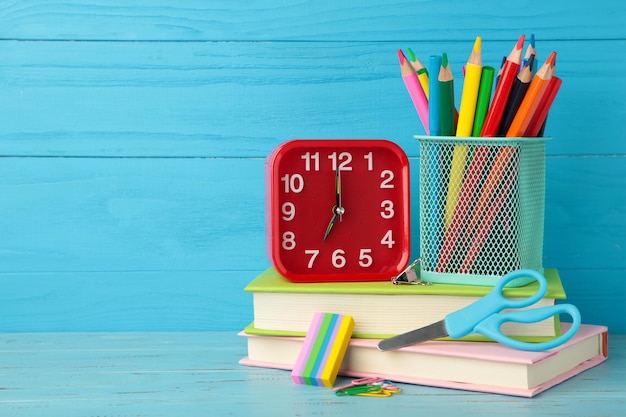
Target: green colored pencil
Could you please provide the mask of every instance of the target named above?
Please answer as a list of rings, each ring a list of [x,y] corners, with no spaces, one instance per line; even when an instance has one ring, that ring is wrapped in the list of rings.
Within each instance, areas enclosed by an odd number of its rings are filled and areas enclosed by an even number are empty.
[[[473,127],[472,136],[476,137],[480,136],[485,119],[488,111],[495,72],[494,68],[489,66],[485,66],[482,68],[481,79],[479,88]]]
[[[438,82],[440,94],[440,116],[441,136],[454,136],[456,131],[455,121],[454,84],[453,76],[451,71],[446,53],[443,53],[441,66],[438,76]]]

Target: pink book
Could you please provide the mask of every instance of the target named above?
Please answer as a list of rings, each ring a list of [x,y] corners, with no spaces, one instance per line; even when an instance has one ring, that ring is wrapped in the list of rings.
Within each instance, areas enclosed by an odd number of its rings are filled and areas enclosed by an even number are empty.
[[[378,339],[352,339],[343,360],[339,374],[354,377],[378,376],[396,382],[527,397],[532,397],[606,360],[608,355],[608,329],[604,326],[582,325],[576,335],[562,346],[544,352],[530,352],[513,349],[497,343],[488,342],[432,341],[382,353],[377,348]],[[240,361],[241,365],[292,370],[305,339],[301,337],[290,337],[249,335],[241,331],[240,335],[248,338],[248,356]],[[564,332],[570,324],[562,323]]]

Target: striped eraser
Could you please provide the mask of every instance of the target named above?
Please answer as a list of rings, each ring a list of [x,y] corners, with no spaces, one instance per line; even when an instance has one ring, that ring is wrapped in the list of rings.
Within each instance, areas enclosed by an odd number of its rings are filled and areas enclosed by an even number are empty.
[[[293,369],[291,376],[296,383],[310,385],[332,387],[335,381],[350,340],[355,323],[352,316],[318,312],[314,315],[303,345]]]

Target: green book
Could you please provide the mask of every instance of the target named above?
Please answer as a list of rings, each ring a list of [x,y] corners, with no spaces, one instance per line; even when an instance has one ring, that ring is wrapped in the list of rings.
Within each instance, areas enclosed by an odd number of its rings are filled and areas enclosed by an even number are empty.
[[[315,311],[351,315],[355,321],[354,338],[385,338],[431,324],[442,319],[448,314],[472,303],[491,291],[491,287],[434,283],[430,285],[394,285],[390,282],[293,283],[284,278],[273,268],[268,268],[245,287],[244,291],[251,293],[253,297],[254,321],[245,331],[250,334],[285,336],[305,336]],[[526,341],[544,341],[560,335],[560,323],[557,317],[532,324],[506,323],[501,327],[504,334]],[[545,297],[530,308],[554,305],[557,299],[566,299],[566,294],[556,269],[545,269],[544,274],[548,282],[548,289]],[[535,293],[539,287],[535,281],[525,286],[504,288],[504,296],[511,298],[526,298]],[[463,340],[486,340],[481,335],[470,335]]]

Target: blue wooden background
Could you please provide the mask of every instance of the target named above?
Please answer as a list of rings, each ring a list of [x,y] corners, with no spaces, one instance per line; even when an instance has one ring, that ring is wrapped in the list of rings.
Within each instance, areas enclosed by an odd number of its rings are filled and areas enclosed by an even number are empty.
[[[424,133],[399,75],[396,49],[410,47],[421,57],[447,51],[458,80],[476,35],[483,36],[484,63],[497,67],[521,33],[536,34],[540,62],[553,50],[558,52],[557,73],[565,81],[551,112],[546,133],[554,137],[547,147],[547,186],[544,266],[559,268],[570,300],[579,306],[585,322],[608,325],[613,333],[626,333],[626,78],[626,3],[620,0],[515,1],[361,1],[265,0],[252,2],[184,0],[42,1],[0,1],[0,331],[239,330],[252,319],[251,297],[241,289],[269,264],[264,252],[264,158],[275,145],[292,138],[387,138],[400,144],[410,157],[413,187],[413,253],[419,254],[417,196],[419,149],[412,135]]]

